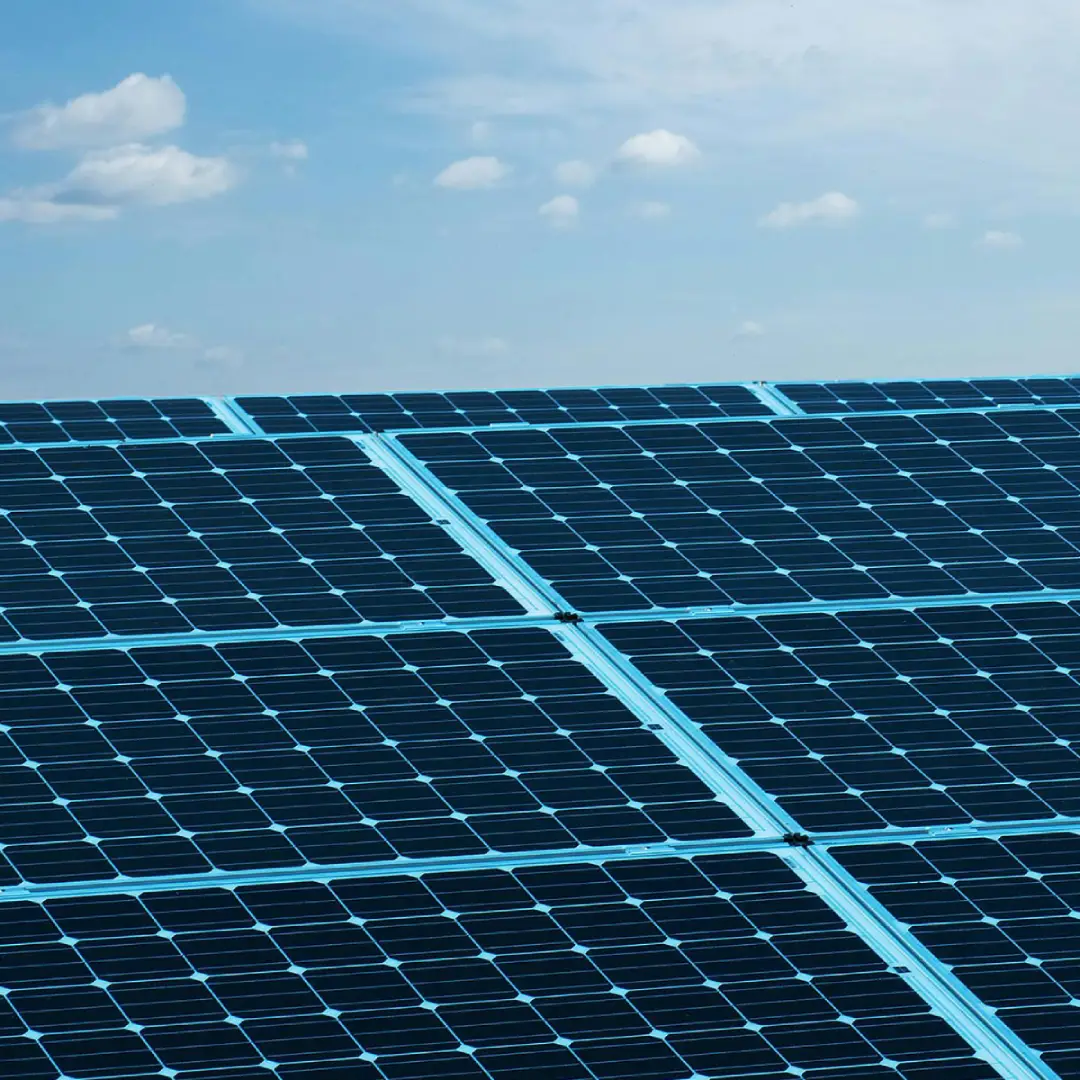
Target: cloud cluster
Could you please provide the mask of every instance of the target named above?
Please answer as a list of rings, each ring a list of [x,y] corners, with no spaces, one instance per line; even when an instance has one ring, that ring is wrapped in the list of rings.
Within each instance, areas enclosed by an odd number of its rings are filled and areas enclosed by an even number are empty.
[[[776,229],[786,229],[814,222],[820,222],[836,224],[850,221],[859,216],[861,209],[856,200],[840,192],[835,191],[826,193],[815,199],[800,203],[784,202],[780,204],[773,210],[759,219],[759,224],[764,227]]]
[[[434,182],[436,186],[454,190],[477,190],[493,188],[509,175],[511,169],[496,157],[490,156],[476,156],[457,161],[448,166],[436,176]]]
[[[152,322],[131,327],[121,338],[119,344],[128,349],[146,353],[167,351],[185,354],[189,359],[202,366],[226,367],[233,368],[243,365],[244,355],[242,351],[232,346],[218,345],[205,346],[193,335],[176,331]]]
[[[578,199],[571,195],[563,194],[554,198],[540,206],[538,212],[554,229],[566,229],[572,227],[577,221],[580,215],[580,205]]]
[[[24,113],[16,123],[13,134],[15,145],[30,150],[81,149],[131,142],[166,133],[183,125],[186,112],[186,97],[170,76],[155,78],[137,72],[122,80],[117,86],[100,93],[88,93],[68,101],[65,105],[42,104]]]
[[[1022,237],[1015,232],[996,230],[989,230],[984,232],[979,241],[979,245],[984,249],[1001,251],[1019,249],[1023,244]]]
[[[636,135],[625,141],[616,153],[616,161],[639,166],[669,168],[686,165],[695,161],[701,156],[698,147],[687,137],[662,129]]]
[[[239,170],[225,157],[200,157],[172,144],[150,145],[143,140],[172,131],[184,124],[187,100],[179,87],[168,75],[156,78],[137,72],[105,92],[84,94],[61,105],[46,103],[29,110],[16,119],[12,134],[15,145],[28,151],[64,150],[81,152],[78,160],[62,180],[13,191],[0,198],[0,221],[18,221],[34,225],[111,220],[132,206],[164,206],[214,197],[234,188],[240,179]],[[303,144],[285,144],[294,160]]]

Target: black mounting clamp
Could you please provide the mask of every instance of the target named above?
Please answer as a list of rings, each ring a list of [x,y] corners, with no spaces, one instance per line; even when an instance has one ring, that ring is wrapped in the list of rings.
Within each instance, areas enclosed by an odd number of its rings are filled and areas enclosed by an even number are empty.
[[[582,620],[582,616],[575,612],[559,610],[554,613],[554,618],[556,622],[567,624],[579,624]]]
[[[804,833],[796,832],[789,832],[783,835],[782,840],[787,844],[794,847],[803,848],[808,848],[813,845],[814,841],[811,837]]]

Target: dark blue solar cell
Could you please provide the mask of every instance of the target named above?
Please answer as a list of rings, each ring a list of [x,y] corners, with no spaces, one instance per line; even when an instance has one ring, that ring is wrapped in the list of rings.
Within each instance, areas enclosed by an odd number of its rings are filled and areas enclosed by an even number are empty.
[[[453,442],[403,436],[403,443],[428,462],[431,471],[554,586],[567,605],[587,611],[887,598],[1036,592],[1080,583],[1073,532],[1054,524],[1068,507],[1080,513],[1075,486],[1040,456],[1036,438],[1025,449],[986,415],[939,413],[922,417],[853,418],[849,426],[884,420],[881,445],[801,446],[780,435],[780,426],[797,440],[800,421],[564,428],[547,432],[520,430],[449,436]],[[961,438],[950,447],[937,445],[941,436]],[[910,458],[916,447],[930,453],[924,460]]]
[[[311,625],[517,613],[522,609],[499,586],[351,443],[342,439],[307,439],[280,443],[240,439],[213,443],[122,447],[122,452],[91,447],[41,451],[40,456],[12,450],[1,494],[11,535],[0,539],[6,574],[0,574],[0,603],[6,623],[30,639]]]
[[[898,1060],[948,1076],[981,1076],[970,1048],[853,936],[822,931],[836,919],[773,855],[637,861],[285,885],[143,893],[138,897],[53,900],[22,928],[19,944],[1,951],[12,1033],[32,1025],[51,1060],[62,1059],[69,1075],[88,1075],[79,1060],[97,1060],[101,1076],[155,1074],[163,1067],[204,1080],[248,1080],[261,1063],[276,1061],[275,1075],[300,1079],[478,1077],[596,1078],[785,1075],[794,1067],[820,1078],[837,1066],[849,1080],[873,1075],[865,1071]],[[811,943],[826,937],[832,951],[815,953]]]
[[[657,686],[810,831],[982,821],[1045,820],[1080,809],[1080,759],[1069,744],[1077,733],[1067,714],[1080,704],[1080,683],[1067,667],[1073,642],[1080,643],[1080,620],[1063,604],[841,612],[837,615],[777,615],[754,621],[742,619],[684,620],[676,625],[611,624],[600,629]],[[1038,633],[1041,624],[1055,629],[1067,616],[1072,634]]]
[[[586,423],[611,420],[638,420],[768,415],[773,411],[745,386],[734,384],[726,386],[675,386],[523,391],[425,393],[419,394],[267,397],[245,396],[235,400],[268,434],[322,430],[406,430],[422,426],[474,428],[509,423]]]

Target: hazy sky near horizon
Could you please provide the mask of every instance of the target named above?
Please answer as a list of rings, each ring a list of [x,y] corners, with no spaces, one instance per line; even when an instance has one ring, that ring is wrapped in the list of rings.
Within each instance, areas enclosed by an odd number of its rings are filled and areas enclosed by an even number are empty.
[[[1080,370],[1080,6],[1073,0],[475,0],[201,0],[151,5],[142,0],[4,0],[0,39],[0,398],[524,386],[761,379],[1033,374]]]

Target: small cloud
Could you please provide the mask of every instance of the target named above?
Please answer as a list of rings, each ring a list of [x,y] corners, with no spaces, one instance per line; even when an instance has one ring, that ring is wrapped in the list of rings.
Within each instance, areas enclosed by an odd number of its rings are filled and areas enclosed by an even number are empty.
[[[204,366],[231,368],[237,368],[243,365],[245,359],[245,355],[242,350],[229,346],[219,346],[210,347],[204,350],[200,358],[199,363]]]
[[[751,320],[745,320],[735,330],[732,335],[734,339],[739,340],[751,339],[760,337],[765,334],[765,328],[761,323]]]
[[[194,347],[196,343],[190,335],[173,331],[153,323],[147,323],[129,329],[125,335],[124,342],[130,347],[141,349],[177,349]]]
[[[554,180],[560,187],[587,188],[595,183],[597,176],[597,169],[587,162],[580,160],[570,160],[558,164],[553,171]]]
[[[433,180],[436,186],[454,190],[476,190],[493,188],[508,175],[511,169],[497,158],[490,156],[474,156],[451,164]]]
[[[35,225],[50,225],[68,222],[94,222],[115,219],[119,212],[116,207],[70,203],[59,203],[46,198],[16,192],[9,196],[0,198],[0,222],[19,222]]]
[[[657,221],[667,219],[671,214],[671,207],[668,203],[657,201],[646,201],[635,204],[632,208],[633,215],[645,221]]]
[[[271,156],[290,162],[306,161],[309,157],[309,150],[307,144],[300,140],[290,140],[282,142],[276,141],[271,143],[269,149]]]
[[[507,352],[508,344],[505,340],[499,337],[492,336],[475,339],[462,339],[445,335],[436,342],[436,347],[444,354],[462,357],[492,357],[501,355]]]
[[[239,182],[239,172],[227,159],[219,157],[199,157],[172,145],[154,148],[139,144],[129,144],[87,153],[63,181],[42,190],[50,198],[58,201],[117,207],[133,204],[163,206],[212,197],[228,191]]]
[[[488,121],[482,120],[477,120],[471,126],[469,132],[469,139],[474,145],[481,146],[488,144],[491,139],[493,131],[492,126]]]
[[[689,164],[697,160],[701,155],[700,149],[688,138],[663,129],[659,129],[651,132],[638,134],[625,141],[617,152],[616,159],[621,162],[637,165],[661,167],[675,167]]]
[[[936,231],[951,228],[956,224],[953,214],[940,212],[926,214],[922,219],[922,225],[924,229]]]
[[[539,207],[538,213],[548,221],[554,228],[565,229],[574,225],[580,216],[580,206],[578,200],[573,196],[564,194],[556,197]]]
[[[839,223],[850,221],[859,216],[862,210],[855,200],[840,192],[829,192],[813,200],[800,203],[783,202],[772,211],[759,219],[758,225],[769,228],[784,229],[798,226],[812,222]]]
[[[1023,240],[1021,236],[1013,232],[994,230],[988,230],[979,238],[978,245],[986,250],[1014,250],[1023,246]]]
[[[16,124],[13,134],[14,143],[23,149],[42,150],[101,147],[135,141],[175,129],[183,125],[186,109],[185,95],[168,74],[157,79],[137,72],[105,92],[83,94],[60,106],[49,103],[42,104],[23,114]]]

